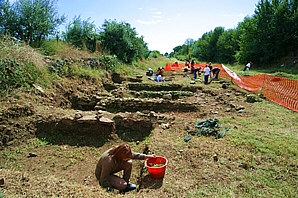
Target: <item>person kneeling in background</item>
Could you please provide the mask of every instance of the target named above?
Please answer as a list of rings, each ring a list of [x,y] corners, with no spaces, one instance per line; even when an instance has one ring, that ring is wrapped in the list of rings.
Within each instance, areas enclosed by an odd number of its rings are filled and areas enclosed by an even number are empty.
[[[146,69],[146,75],[148,76],[152,76],[153,75],[153,71],[150,67],[147,71]]]
[[[121,191],[127,191],[136,189],[136,185],[129,183],[130,178],[132,169],[132,159],[136,159],[143,160],[157,157],[154,155],[150,155],[140,154],[132,152],[130,146],[127,144],[121,144],[110,149],[104,152],[101,156],[96,166],[95,175],[101,186],[105,188],[115,188]],[[122,178],[113,174],[121,171],[124,171]]]

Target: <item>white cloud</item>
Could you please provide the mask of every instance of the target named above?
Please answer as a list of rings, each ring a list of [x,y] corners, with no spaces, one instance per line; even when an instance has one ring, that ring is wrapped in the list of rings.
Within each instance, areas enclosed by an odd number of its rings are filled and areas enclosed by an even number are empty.
[[[137,20],[137,22],[143,25],[154,25],[159,23],[163,21],[161,20],[153,20],[149,21]]]
[[[138,10],[143,10],[143,8],[138,8]]]
[[[163,13],[159,11],[157,12],[155,12],[155,14],[160,15]]]

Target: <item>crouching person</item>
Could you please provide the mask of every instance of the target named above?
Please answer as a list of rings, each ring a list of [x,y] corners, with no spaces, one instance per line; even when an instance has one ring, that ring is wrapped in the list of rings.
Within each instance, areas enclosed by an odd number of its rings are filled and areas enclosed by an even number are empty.
[[[220,73],[220,68],[213,68],[211,71],[213,75],[213,79],[218,79],[219,71]]]
[[[101,186],[105,188],[115,188],[119,190],[124,192],[136,189],[136,185],[129,183],[130,178],[132,169],[132,159],[136,159],[143,160],[150,158],[155,158],[155,155],[150,155],[140,154],[132,152],[130,146],[127,144],[121,144],[123,145],[116,146],[104,152],[100,158],[96,166],[95,173],[96,178],[98,179]],[[116,173],[124,170],[122,178],[118,176],[114,175]]]

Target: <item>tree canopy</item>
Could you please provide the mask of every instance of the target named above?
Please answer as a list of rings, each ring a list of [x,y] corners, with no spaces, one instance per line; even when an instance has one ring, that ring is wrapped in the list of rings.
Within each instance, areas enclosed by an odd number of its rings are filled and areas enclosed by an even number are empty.
[[[136,60],[142,57],[149,57],[149,51],[147,45],[143,40],[143,37],[137,37],[137,34],[134,28],[133,29],[129,23],[122,22],[118,23],[117,21],[105,20],[102,30],[100,33],[100,40],[105,49],[111,53],[116,55],[120,60],[126,63],[130,63],[134,60]]]
[[[89,22],[90,18],[86,20],[82,20],[79,15],[78,17],[74,17],[73,21],[69,23],[66,27],[66,32],[63,32],[63,37],[67,42],[71,43],[78,48],[83,49],[83,48],[88,49],[92,51],[95,51],[96,42],[99,36],[95,25],[93,22]]]
[[[3,33],[11,35],[17,39],[22,40],[26,42],[32,46],[39,47],[41,43],[41,40],[54,33],[58,26],[64,22],[65,18],[64,16],[59,17],[56,10],[55,5],[56,1],[52,0],[18,0],[11,4],[7,1],[1,0],[1,13],[0,26]]]
[[[207,61],[227,63],[231,63],[235,62],[244,63],[251,61],[255,63],[268,63],[287,55],[290,53],[296,53],[298,46],[298,25],[298,17],[297,0],[260,0],[256,7],[254,15],[250,17],[246,17],[243,22],[238,23],[237,28],[233,29],[225,30],[221,27],[217,27],[213,30],[204,34],[193,44],[183,44],[185,45],[175,47],[170,55],[179,58],[184,57],[185,59],[191,57],[203,61]],[[184,50],[188,48],[188,52]]]

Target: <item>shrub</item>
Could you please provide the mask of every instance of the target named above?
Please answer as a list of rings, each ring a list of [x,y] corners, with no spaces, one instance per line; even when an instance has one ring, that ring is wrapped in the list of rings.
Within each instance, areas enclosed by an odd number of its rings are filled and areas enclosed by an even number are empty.
[[[6,59],[0,59],[0,93],[9,92],[14,89],[22,87],[28,87],[36,81],[40,73],[40,71],[38,71],[36,67],[29,63],[25,63],[25,62],[18,63],[14,60]]]

